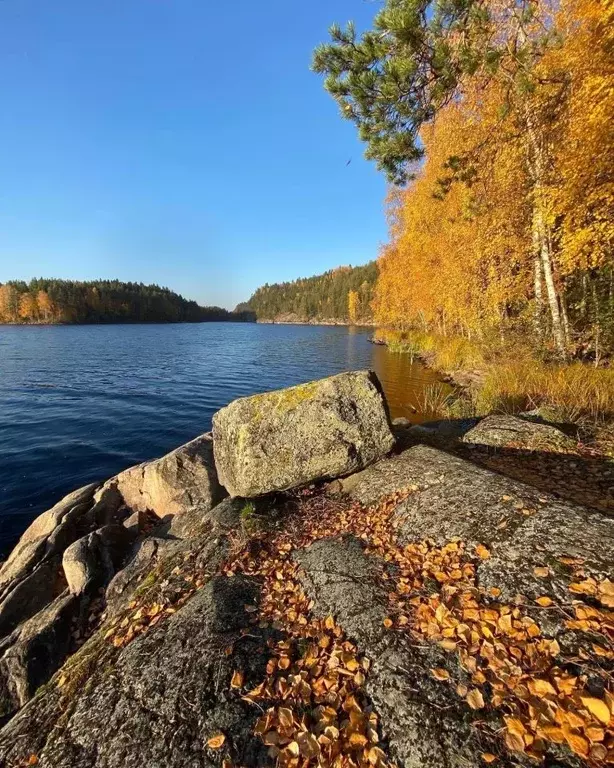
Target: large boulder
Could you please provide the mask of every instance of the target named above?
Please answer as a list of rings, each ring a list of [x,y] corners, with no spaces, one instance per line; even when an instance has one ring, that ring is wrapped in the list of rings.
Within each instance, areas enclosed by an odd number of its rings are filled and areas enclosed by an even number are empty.
[[[298,386],[236,400],[213,416],[213,435],[216,464],[220,481],[232,496],[250,497],[300,486],[319,479],[346,475],[361,469],[385,455],[394,445],[386,405],[378,379],[371,370],[345,373]]]
[[[469,430],[462,438],[463,442],[475,445],[516,450],[569,453],[577,453],[577,443],[569,436],[555,426],[509,415],[492,415],[484,418],[474,428]]]
[[[105,488],[116,487],[120,494],[125,505],[134,511],[151,511],[161,518],[171,515],[178,515],[197,505],[206,509],[212,509],[226,495],[218,480],[213,455],[213,446],[210,434],[204,434],[157,460],[144,463],[128,469],[106,483]]]

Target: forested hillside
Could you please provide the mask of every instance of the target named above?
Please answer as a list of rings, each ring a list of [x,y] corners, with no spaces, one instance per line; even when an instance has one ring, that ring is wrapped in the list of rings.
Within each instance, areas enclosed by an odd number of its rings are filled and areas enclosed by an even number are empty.
[[[0,323],[110,323],[133,322],[196,322],[222,320],[248,320],[253,318],[249,313],[237,314],[218,307],[203,307],[167,289],[154,285],[101,280],[84,282],[50,279],[33,279],[28,283],[21,281],[10,281],[0,286]]]
[[[367,146],[366,157],[375,160],[394,185],[389,198],[390,239],[380,258],[374,308],[377,324],[478,340],[520,338],[540,353],[564,359],[577,355],[598,362],[614,348],[614,4],[597,0],[502,0],[472,0],[455,4],[441,0],[421,6],[410,0],[388,0],[377,14],[373,29],[359,38],[352,27],[331,29],[332,41],[316,50],[314,68],[326,76],[326,87],[339,104],[343,116],[355,122]]]
[[[245,310],[254,312],[259,320],[297,322],[350,322],[369,323],[372,319],[371,303],[377,274],[377,267],[375,261],[362,266],[342,266],[320,275],[288,282],[261,286],[245,303],[238,306],[236,311]]]

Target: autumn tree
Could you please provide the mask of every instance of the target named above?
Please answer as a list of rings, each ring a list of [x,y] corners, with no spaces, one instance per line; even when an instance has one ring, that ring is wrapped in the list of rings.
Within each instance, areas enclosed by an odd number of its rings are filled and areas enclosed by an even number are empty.
[[[50,298],[47,292],[43,290],[39,290],[36,296],[37,307],[45,322],[48,322],[52,316],[54,309],[53,303]]]
[[[0,321],[9,322],[13,322],[17,319],[19,303],[19,297],[18,293],[14,287],[8,283],[0,286]]]
[[[358,317],[358,301],[359,299],[358,292],[354,290],[350,290],[348,293],[348,316],[350,323],[354,324]]]
[[[25,320],[31,320],[36,319],[38,308],[36,299],[30,292],[24,292],[19,298],[19,317]]]
[[[401,292],[413,294],[407,317],[443,325],[451,318],[462,327],[499,318],[500,325],[521,312],[523,303],[532,302],[535,339],[541,339],[546,318],[541,307],[548,307],[549,328],[559,354],[565,355],[571,337],[570,309],[566,294],[577,271],[604,270],[612,261],[611,155],[612,143],[612,6],[595,0],[569,0],[561,5],[553,0],[442,0],[420,3],[409,0],[388,0],[375,18],[374,28],[358,38],[353,27],[331,29],[332,41],[316,49],[313,68],[326,75],[325,86],[340,105],[342,115],[356,123],[368,157],[376,160],[392,182],[402,185],[416,175],[420,177],[397,206],[391,244],[381,256],[376,302],[379,313],[398,316],[409,297],[392,302],[391,287],[394,270]],[[415,289],[404,284],[408,278],[418,280]],[[427,151],[426,166],[415,163]],[[591,198],[582,201],[582,189],[588,190]],[[595,153],[595,166],[586,152]],[[444,130],[452,120],[454,131]]]

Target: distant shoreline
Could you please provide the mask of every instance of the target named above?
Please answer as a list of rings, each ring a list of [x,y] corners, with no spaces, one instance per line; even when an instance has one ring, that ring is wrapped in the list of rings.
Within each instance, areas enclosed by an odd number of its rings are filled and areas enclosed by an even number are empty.
[[[304,320],[292,319],[257,319],[256,324],[287,325],[302,325],[325,326],[342,326],[349,327],[354,326],[361,327],[374,328],[377,326],[372,322],[359,321],[351,322],[345,320],[329,319],[308,319]]]
[[[85,326],[106,326],[129,325],[172,325],[224,323],[237,324],[255,324],[257,320],[223,319],[199,320],[138,320],[123,319],[119,320],[90,321],[70,322],[0,322],[0,328],[5,327],[62,327]]]

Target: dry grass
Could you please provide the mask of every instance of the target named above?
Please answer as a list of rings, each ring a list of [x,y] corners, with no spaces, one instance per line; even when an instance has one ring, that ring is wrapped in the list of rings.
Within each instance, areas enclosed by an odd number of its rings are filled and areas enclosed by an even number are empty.
[[[512,413],[543,406],[552,408],[562,420],[574,422],[587,418],[597,422],[614,418],[614,369],[598,369],[579,363],[564,365],[552,365],[533,360],[521,360],[512,362],[495,364],[488,367],[484,383],[476,397],[476,406],[479,413],[494,412]]]
[[[413,330],[400,331],[381,329],[376,332],[376,338],[385,341],[391,351],[404,353],[421,358],[431,367],[441,371],[452,372],[479,369],[485,372],[484,382],[479,390],[464,397],[453,397],[433,387],[424,396],[424,403],[417,404],[420,410],[432,414],[455,416],[480,415],[488,413],[515,413],[536,408],[551,408],[560,420],[574,422],[586,420],[601,422],[614,419],[614,370],[594,367],[577,362],[566,364],[545,363],[532,355],[525,341],[516,339],[479,344],[462,337],[445,337]]]

